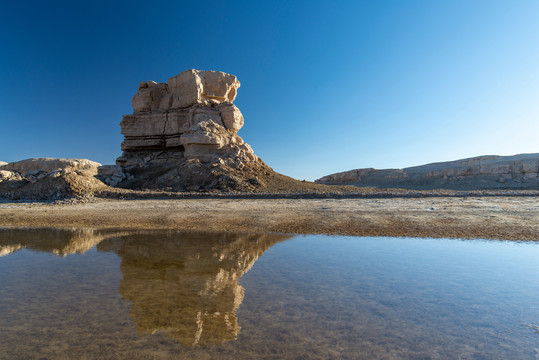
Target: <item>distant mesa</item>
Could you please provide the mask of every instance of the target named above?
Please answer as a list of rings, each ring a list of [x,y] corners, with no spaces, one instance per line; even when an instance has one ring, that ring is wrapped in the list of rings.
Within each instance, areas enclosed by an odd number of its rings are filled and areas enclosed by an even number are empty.
[[[522,154],[511,156],[482,156],[454,161],[434,163],[401,169],[379,169],[368,168],[352,170],[325,176],[315,181],[320,184],[339,185],[354,185],[364,187],[417,189],[443,189],[464,190],[487,189],[539,189],[539,154]]]

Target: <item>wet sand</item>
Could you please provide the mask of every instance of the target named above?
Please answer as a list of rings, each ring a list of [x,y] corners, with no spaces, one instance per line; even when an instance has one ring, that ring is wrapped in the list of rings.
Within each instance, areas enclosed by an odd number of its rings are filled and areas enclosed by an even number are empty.
[[[227,198],[120,200],[97,199],[86,203],[62,204],[40,203],[0,203],[0,226],[61,227],[88,227],[134,229],[171,229],[205,231],[248,232],[271,232],[301,234],[329,234],[367,236],[398,236],[421,237],[474,238],[520,240],[539,240],[539,199],[534,196],[387,198],[382,199],[368,198],[343,199],[335,198],[305,199],[261,198],[235,199]]]

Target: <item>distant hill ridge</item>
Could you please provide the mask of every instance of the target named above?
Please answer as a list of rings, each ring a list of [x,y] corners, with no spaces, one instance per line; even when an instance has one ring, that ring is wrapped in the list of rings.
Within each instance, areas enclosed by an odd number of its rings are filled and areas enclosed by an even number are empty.
[[[368,168],[351,170],[325,176],[315,181],[317,183],[333,185],[351,185],[381,188],[432,189],[436,188],[462,190],[502,188],[521,189],[539,189],[539,153],[532,154],[521,154],[510,156],[487,155],[453,161],[433,163],[401,169],[380,169]]]

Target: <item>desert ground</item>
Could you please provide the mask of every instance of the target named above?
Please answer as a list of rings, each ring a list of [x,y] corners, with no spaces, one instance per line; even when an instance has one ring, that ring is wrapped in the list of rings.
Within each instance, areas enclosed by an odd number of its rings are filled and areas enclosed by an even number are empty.
[[[539,202],[537,196],[475,196],[449,197],[346,198],[331,197],[325,198],[233,198],[135,199],[131,200],[111,199],[95,199],[83,202],[0,202],[0,226],[121,228],[126,229],[171,229],[193,231],[258,232],[269,232],[299,234],[324,234],[370,236],[473,238],[519,240],[539,240]]]

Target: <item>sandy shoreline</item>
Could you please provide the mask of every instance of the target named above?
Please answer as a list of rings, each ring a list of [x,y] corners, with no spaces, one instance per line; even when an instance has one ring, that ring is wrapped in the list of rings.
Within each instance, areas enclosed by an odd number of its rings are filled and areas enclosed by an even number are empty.
[[[217,198],[197,199],[97,200],[87,203],[63,204],[31,203],[0,203],[0,226],[61,227],[88,227],[134,229],[166,229],[241,232],[270,232],[308,234],[330,234],[368,236],[399,236],[539,240],[539,202],[537,197],[488,197],[377,198],[338,199],[334,198],[304,199],[221,199]]]

